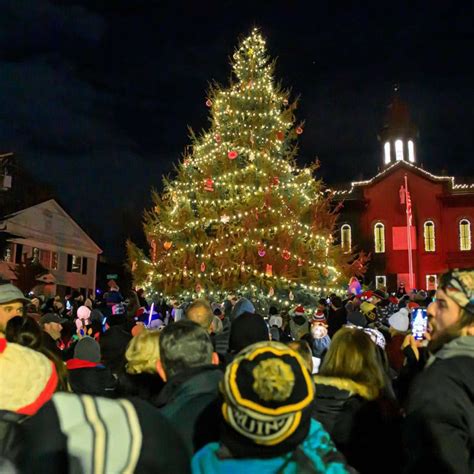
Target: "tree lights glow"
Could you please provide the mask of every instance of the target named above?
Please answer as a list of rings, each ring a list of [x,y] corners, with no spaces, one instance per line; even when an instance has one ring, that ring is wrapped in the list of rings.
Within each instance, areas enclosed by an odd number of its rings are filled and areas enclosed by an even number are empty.
[[[296,148],[295,140],[303,131],[303,124],[295,124],[294,112],[297,103],[289,101],[289,93],[275,84],[273,76],[274,65],[266,55],[265,39],[255,28],[242,42],[233,55],[232,69],[235,79],[227,90],[213,85],[205,102],[210,111],[211,128],[200,136],[191,135],[192,145],[179,164],[173,181],[164,180],[164,193],[153,196],[154,208],[145,214],[144,229],[152,250],[149,257],[132,243],[128,243],[129,259],[136,285],[142,287],[150,294],[189,299],[198,295],[221,296],[229,292],[243,292],[258,298],[262,297],[288,305],[289,297],[308,302],[309,293],[315,299],[320,292],[339,291],[344,280],[343,267],[351,256],[343,253],[338,246],[332,244],[332,233],[336,218],[318,180],[313,179],[316,164],[302,170],[295,165]],[[299,291],[306,297],[297,299]]]

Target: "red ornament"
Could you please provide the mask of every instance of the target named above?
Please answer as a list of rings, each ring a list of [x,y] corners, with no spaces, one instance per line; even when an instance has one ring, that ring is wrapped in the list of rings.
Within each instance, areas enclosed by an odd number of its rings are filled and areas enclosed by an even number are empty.
[[[237,159],[238,155],[237,151],[233,150],[232,150],[228,152],[228,158],[231,160]]]
[[[212,105],[212,101],[211,99],[207,99],[206,104],[207,107],[211,107]]]
[[[303,132],[303,128],[301,127],[297,127],[296,130],[296,134],[301,135]]]
[[[163,246],[166,251],[170,250],[170,249],[172,246],[172,242],[170,241],[165,241],[163,244]]]
[[[213,192],[214,190],[214,183],[212,178],[209,178],[205,180],[204,185],[204,189],[209,192]]]
[[[267,264],[266,267],[266,272],[265,272],[267,277],[272,277],[273,275],[272,266],[271,264]]]
[[[261,244],[258,248],[258,254],[260,257],[264,257],[266,255],[266,251],[264,246],[262,245]]]
[[[221,135],[219,134],[215,134],[214,138],[217,143],[220,143],[221,141]]]
[[[282,258],[286,260],[288,260],[292,257],[291,256],[290,252],[286,249],[285,248],[282,252]]]
[[[272,179],[272,184],[276,186],[279,185],[280,181],[279,182],[279,178],[278,176],[274,176]]]
[[[152,250],[151,254],[152,262],[155,263],[156,261],[157,251],[157,247],[156,242],[153,238],[150,243],[151,249]]]
[[[283,141],[284,139],[284,133],[282,131],[278,131],[276,134],[276,138],[280,141]]]
[[[206,268],[206,266],[205,262],[202,262],[200,266],[200,268],[201,272],[205,272]]]

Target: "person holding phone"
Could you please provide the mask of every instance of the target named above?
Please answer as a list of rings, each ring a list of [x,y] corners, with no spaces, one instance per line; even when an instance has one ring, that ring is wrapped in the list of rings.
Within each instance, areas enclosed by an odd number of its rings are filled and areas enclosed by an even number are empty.
[[[404,427],[404,442],[407,459],[406,472],[429,472],[474,473],[474,269],[467,270],[453,270],[441,276],[435,300],[428,308],[428,332],[431,338],[428,346],[430,357],[425,368],[415,380],[411,389],[407,406],[407,415]]]

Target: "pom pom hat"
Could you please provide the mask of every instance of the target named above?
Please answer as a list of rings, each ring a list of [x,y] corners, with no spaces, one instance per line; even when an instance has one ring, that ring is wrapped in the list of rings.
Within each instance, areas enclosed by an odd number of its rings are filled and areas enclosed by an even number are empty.
[[[0,391],[0,410],[6,410],[26,415],[34,415],[44,403],[51,398],[56,388],[58,380],[54,364],[42,354],[30,349],[14,343],[7,343],[6,339],[0,337],[0,372],[1,376]]]
[[[314,397],[314,385],[301,357],[285,345],[278,342],[258,342],[241,351],[227,368],[221,386],[224,397],[222,412],[227,425],[222,440],[235,457],[251,456],[259,452],[262,458],[262,450],[272,455],[293,450],[307,435],[310,423],[310,407]]]

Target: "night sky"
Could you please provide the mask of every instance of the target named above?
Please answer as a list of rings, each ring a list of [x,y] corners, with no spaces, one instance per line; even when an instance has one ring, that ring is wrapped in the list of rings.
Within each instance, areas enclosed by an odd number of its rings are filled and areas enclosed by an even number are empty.
[[[300,142],[299,163],[304,164],[318,157],[322,165],[320,174],[329,185],[374,175],[382,159],[377,138],[395,82],[400,84],[401,97],[409,103],[413,119],[421,132],[417,145],[417,157],[429,171],[474,177],[474,75],[472,63],[474,44],[472,3],[436,2],[380,2],[370,9],[318,6],[319,2],[287,1],[214,1],[92,0],[86,1],[0,0],[0,152],[13,151],[40,181],[53,185],[59,201],[103,249],[108,257],[120,259],[128,234],[140,242],[142,210],[150,204],[150,189],[160,189],[162,174],[169,174],[189,142],[187,125],[198,131],[207,127],[206,89],[213,79],[227,87],[230,72],[229,59],[241,36],[248,34],[253,26],[259,26],[266,37],[270,55],[277,58],[276,78],[293,91],[291,97],[302,96],[296,118],[306,123]]]

